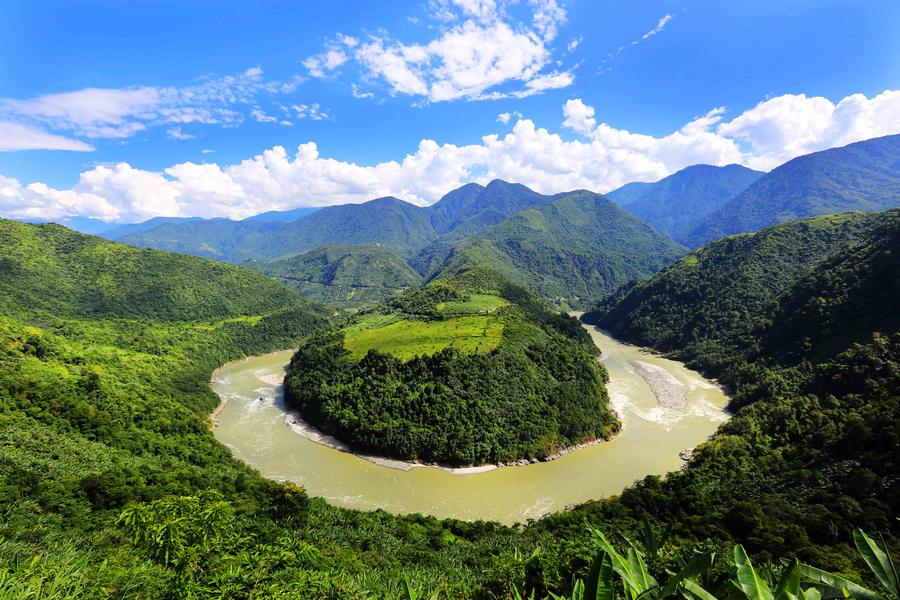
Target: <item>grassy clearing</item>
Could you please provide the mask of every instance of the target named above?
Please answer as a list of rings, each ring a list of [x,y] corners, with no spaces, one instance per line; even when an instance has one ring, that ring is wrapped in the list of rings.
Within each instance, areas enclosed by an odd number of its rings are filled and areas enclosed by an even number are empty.
[[[393,315],[369,315],[345,330],[345,345],[356,359],[362,358],[372,348],[406,360],[416,355],[431,355],[450,346],[462,352],[481,353],[489,352],[499,344],[504,326],[498,319],[484,315],[465,316],[436,321],[405,320]]]
[[[508,301],[496,295],[480,294],[471,294],[468,300],[464,301],[453,301],[438,303],[436,306],[437,311],[443,314],[451,315],[470,314],[490,314],[503,307],[509,305]]]

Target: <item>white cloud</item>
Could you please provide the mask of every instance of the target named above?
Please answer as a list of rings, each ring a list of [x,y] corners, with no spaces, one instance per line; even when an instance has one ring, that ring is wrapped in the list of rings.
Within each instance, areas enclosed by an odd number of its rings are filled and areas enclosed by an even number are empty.
[[[253,117],[255,121],[262,123],[273,123],[278,121],[278,119],[266,114],[263,110],[256,106],[251,112],[251,116]]]
[[[503,112],[505,113],[500,113],[497,118],[497,121],[503,124],[508,124],[510,120],[512,115],[508,112]]]
[[[411,95],[430,103],[462,99],[477,100],[504,98],[519,98],[569,86],[575,80],[571,68],[565,68],[557,61],[555,71],[547,68],[554,63],[550,43],[566,19],[566,11],[554,0],[529,0],[526,4],[507,0],[433,0],[429,4],[432,19],[442,22],[432,40],[420,43],[407,43],[393,39],[385,31],[372,35],[362,41],[342,35],[327,43],[323,52],[309,57],[303,62],[312,76],[327,77],[352,58],[363,70],[363,83],[384,83],[392,95]],[[370,93],[360,94],[355,82],[352,87],[355,98]]]
[[[195,139],[196,136],[182,131],[181,127],[172,127],[167,130],[167,136],[169,139],[182,141],[185,140]]]
[[[583,134],[589,134],[594,128],[596,124],[594,108],[585,104],[581,99],[569,99],[563,107],[563,114],[564,118],[563,125],[568,128]]]
[[[456,100],[461,98],[476,99],[516,96],[518,91],[528,95],[553,88],[564,87],[572,83],[574,77],[569,73],[546,73],[542,71],[550,61],[550,54],[540,37],[534,32],[522,29],[515,29],[508,24],[500,21],[484,25],[471,20],[446,30],[441,36],[424,45],[406,45],[374,37],[360,46],[355,55],[371,76],[382,79],[394,93],[421,96],[432,102]],[[526,85],[522,90],[488,92],[488,90],[513,82]]]
[[[292,154],[279,145],[240,163],[230,165],[181,163],[157,173],[140,170],[126,164],[100,165],[83,173],[71,190],[56,190],[38,182],[25,186],[13,179],[0,178],[0,214],[16,217],[51,218],[77,214],[131,222],[159,215],[241,218],[267,210],[362,201],[390,194],[418,204],[432,203],[451,189],[469,181],[486,182],[494,178],[520,182],[547,194],[581,187],[604,193],[627,182],[656,180],[689,165],[739,163],[756,167],[770,167],[797,155],[876,136],[900,133],[900,91],[887,91],[870,99],[858,93],[834,103],[827,99],[788,95],[769,99],[727,121],[721,106],[693,119],[667,135],[657,137],[616,128],[597,119],[597,111],[580,99],[569,100],[562,109],[565,127],[585,137],[573,140],[538,126],[530,119],[518,118],[507,134],[487,134],[477,143],[460,146],[423,139],[414,151],[401,159],[368,166],[320,156],[315,142],[302,143]],[[516,113],[501,113],[498,121],[511,123]]]
[[[318,121],[327,120],[330,118],[328,112],[321,107],[317,102],[312,104],[295,104],[288,107],[282,107],[285,112],[292,115],[294,118],[303,119],[309,119]]]
[[[566,22],[567,14],[565,10],[559,6],[556,0],[530,0],[530,4],[534,7],[534,14],[533,21],[535,28],[543,37],[545,41],[552,41],[556,36],[559,27]]]
[[[324,78],[347,61],[349,56],[341,49],[337,47],[332,47],[322,53],[308,57],[301,63],[308,71],[311,76],[318,78]],[[357,45],[355,38],[346,38],[353,41],[353,46]]]
[[[49,133],[38,128],[14,122],[0,121],[0,151],[36,150],[37,149],[49,150],[94,151],[94,147],[81,141]]]
[[[647,32],[641,36],[640,40],[645,40],[661,32],[670,21],[671,21],[673,17],[671,14],[667,14],[660,18],[655,28]],[[632,42],[634,45],[638,41]]]
[[[568,42],[566,47],[568,52],[572,52],[583,42],[583,37],[573,39]]]
[[[351,86],[352,97],[359,99],[367,99],[374,98],[374,93],[369,91],[363,91],[357,84],[353,83]]]
[[[69,92],[50,94],[29,99],[0,98],[0,122],[18,126],[22,138],[38,140],[34,142],[48,147],[64,149],[90,149],[89,144],[78,145],[73,139],[64,144],[58,134],[65,133],[89,139],[121,139],[128,138],[153,126],[167,125],[169,132],[180,130],[173,126],[194,123],[231,126],[243,122],[244,116],[241,107],[251,105],[260,94],[291,93],[302,80],[296,78],[287,83],[264,80],[261,67],[253,67],[237,75],[214,78],[207,76],[194,85],[183,87],[163,87],[141,86],[126,88],[89,88]],[[38,132],[47,130],[55,133],[44,133],[58,139],[39,137]],[[31,128],[30,135],[25,135],[24,127]]]
[[[210,154],[215,153],[215,150],[211,149],[202,149],[201,152],[203,154]]]

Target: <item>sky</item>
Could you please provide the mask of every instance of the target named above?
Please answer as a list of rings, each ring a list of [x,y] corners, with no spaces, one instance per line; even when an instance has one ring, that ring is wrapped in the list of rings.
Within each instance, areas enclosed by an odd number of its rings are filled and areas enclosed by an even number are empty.
[[[631,181],[655,181],[691,164],[739,164],[767,171],[798,155],[900,131],[900,3],[895,0],[644,0],[637,2],[578,0],[243,1],[4,0],[0,5],[0,217],[50,220],[79,215],[115,222],[134,222],[157,216],[245,217],[265,211],[365,201],[388,194],[424,206],[464,183],[503,178],[549,194],[581,187],[604,193]]]

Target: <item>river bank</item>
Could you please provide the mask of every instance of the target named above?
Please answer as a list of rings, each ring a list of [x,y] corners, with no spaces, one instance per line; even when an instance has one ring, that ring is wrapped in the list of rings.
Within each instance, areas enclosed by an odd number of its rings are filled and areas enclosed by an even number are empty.
[[[364,510],[382,509],[395,514],[421,513],[443,518],[498,521],[508,525],[529,520],[588,501],[614,495],[650,474],[660,476],[679,470],[685,463],[678,453],[703,443],[729,415],[722,409],[728,401],[718,386],[675,361],[640,352],[638,348],[621,343],[590,326],[585,328],[602,352],[601,361],[609,373],[608,391],[611,404],[623,426],[609,442],[582,445],[577,451],[560,452],[557,460],[531,462],[518,468],[479,467],[457,471],[392,464],[393,468],[317,443],[294,431],[285,421],[286,411],[279,388],[292,352],[285,351],[228,363],[216,371],[210,384],[225,404],[216,417],[215,436],[233,455],[273,480],[298,483],[311,495],[341,506]],[[648,385],[631,363],[632,359],[661,366],[690,387],[682,410],[662,407]]]
[[[357,452],[336,438],[322,432],[307,422],[295,411],[285,412],[284,421],[293,432],[313,442],[335,450],[348,453],[378,465],[403,471],[409,471],[415,468],[435,468],[454,475],[467,475],[487,472],[502,468],[527,466],[533,464],[556,460],[577,450],[585,448],[607,441],[612,438],[599,438],[567,447],[545,457],[528,459],[523,458],[514,461],[462,467],[453,467],[432,463],[426,463],[415,461],[407,461],[365,454]]]

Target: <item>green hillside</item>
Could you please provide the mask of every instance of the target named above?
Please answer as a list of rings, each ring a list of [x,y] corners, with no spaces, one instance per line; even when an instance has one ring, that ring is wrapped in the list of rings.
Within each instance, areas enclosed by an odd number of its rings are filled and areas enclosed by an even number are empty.
[[[586,191],[571,192],[552,202],[510,217],[483,233],[452,245],[436,245],[417,257],[415,264],[421,269],[451,274],[471,264],[487,265],[516,283],[527,287],[559,307],[584,307],[604,297],[632,279],[649,276],[684,253],[684,249],[603,197]]]
[[[146,318],[164,321],[189,321],[265,313],[304,304],[298,296],[282,286],[249,270],[196,257],[180,256],[154,250],[140,249],[73,232],[58,225],[25,225],[19,222],[0,219],[0,272],[5,283],[0,289],[0,302],[9,314],[45,315],[49,317]]]
[[[656,229],[682,244],[690,244],[689,234],[704,217],[720,207],[765,174],[737,165],[720,167],[709,165],[693,165],[650,185],[636,198],[627,198],[626,210],[648,223]],[[624,192],[618,197],[626,197],[628,193]],[[616,195],[608,195],[615,201]]]
[[[882,211],[900,205],[900,135],[894,135],[864,141],[799,157],[785,163],[758,180],[743,192],[704,219],[688,236],[689,245],[699,245],[730,234],[757,231],[767,226],[795,219],[854,210],[865,211]]]
[[[896,552],[898,411],[900,392],[900,340],[888,322],[866,323],[869,314],[878,320],[895,295],[888,283],[896,280],[896,224],[885,225],[795,286],[809,288],[783,309],[799,306],[798,333],[784,334],[792,340],[808,338],[822,314],[845,323],[861,340],[872,327],[881,337],[828,358],[806,363],[789,354],[783,359],[798,366],[773,368],[770,354],[741,364],[747,380],[734,379],[736,396],[749,402],[711,441],[700,446],[686,469],[663,478],[649,477],[621,494],[518,527],[339,509],[305,494],[299,486],[268,481],[238,461],[210,434],[206,418],[219,399],[207,387],[211,371],[225,360],[297,344],[322,324],[321,312],[261,275],[203,260],[134,249],[95,240],[57,227],[1,222],[4,250],[0,281],[0,515],[0,592],[7,598],[411,598],[551,598],[550,593],[580,598],[573,582],[586,577],[599,549],[587,524],[612,534],[617,548],[639,543],[650,574],[662,581],[700,552],[732,550],[735,540],[744,544],[763,578],[780,576],[779,558],[793,556],[860,581],[867,569],[849,545],[854,527],[882,533]],[[492,286],[490,277],[477,277],[462,298],[415,293],[402,297],[392,311],[426,316],[433,322],[465,316],[503,317],[505,304],[534,316],[533,299],[515,286]],[[95,280],[93,245],[103,250],[106,278],[116,283],[128,306],[85,303],[79,287]],[[509,338],[511,323],[504,320],[503,339],[556,339],[580,349],[578,327],[570,320],[547,316],[526,336]],[[732,561],[718,562],[700,583],[716,591],[716,580],[725,584]],[[291,308],[269,312],[271,293],[294,299]],[[654,545],[644,521],[667,533],[664,544]],[[764,333],[786,326],[776,310]],[[506,342],[491,351],[459,355],[485,361]],[[137,255],[147,272],[140,279],[130,266]],[[159,299],[143,292],[155,285],[169,291]],[[555,359],[555,352],[538,351],[532,361]],[[553,377],[566,372],[565,363],[552,362]],[[786,346],[812,357],[804,342]],[[192,321],[187,308],[209,316]],[[183,274],[168,282],[168,271]],[[839,589],[822,596],[843,597]],[[866,296],[876,289],[892,294]],[[823,313],[804,312],[821,305]]]
[[[420,284],[423,279],[396,252],[379,245],[361,245],[357,246],[326,246],[288,258],[267,262],[249,261],[243,265],[272,277],[307,298],[336,306],[358,306],[381,302]]]
[[[860,239],[879,217],[869,213],[846,213],[836,216],[819,217],[778,225],[755,234],[743,234],[719,240],[692,252],[650,279],[625,288],[605,302],[598,311],[586,313],[585,319],[598,322],[619,337],[694,361],[700,357],[719,355],[721,343],[751,345],[756,334],[746,327],[748,321],[780,294],[791,287],[814,267],[835,252]]]
[[[550,202],[552,197],[539,194],[520,184],[509,183],[495,179],[486,186],[468,184],[447,194],[437,202],[426,209],[435,231],[446,240],[455,240],[475,234],[497,224],[505,218],[516,213]]]
[[[358,204],[335,205],[313,211],[306,209],[261,214],[241,221],[222,219],[153,219],[145,223],[117,227],[103,235],[109,239],[138,246],[196,255],[237,263],[252,259],[267,260],[287,257],[323,246],[379,244],[402,255],[415,253],[442,236],[448,239],[459,239],[486,229],[512,214],[550,201],[553,197],[540,195],[524,186],[496,180],[486,186],[467,184],[449,193],[430,207],[418,207],[392,197],[381,198]]]
[[[489,269],[477,268],[430,283],[372,314],[360,315],[346,328],[312,336],[293,356],[285,383],[286,400],[312,424],[360,451],[396,458],[454,465],[467,465],[545,457],[567,446],[608,436],[619,427],[609,408],[604,384],[605,372],[596,360],[596,347],[573,319],[547,312],[527,291],[511,284]]]
[[[283,222],[248,219],[243,221],[217,220],[172,223],[138,234],[124,236],[116,241],[146,247],[155,247],[170,251],[212,257],[231,262],[240,262],[251,259],[269,259],[285,257],[326,245],[369,244],[378,243],[402,253],[418,249],[435,239],[436,235],[423,209],[391,197],[386,197],[359,204],[329,206],[295,220]]]

